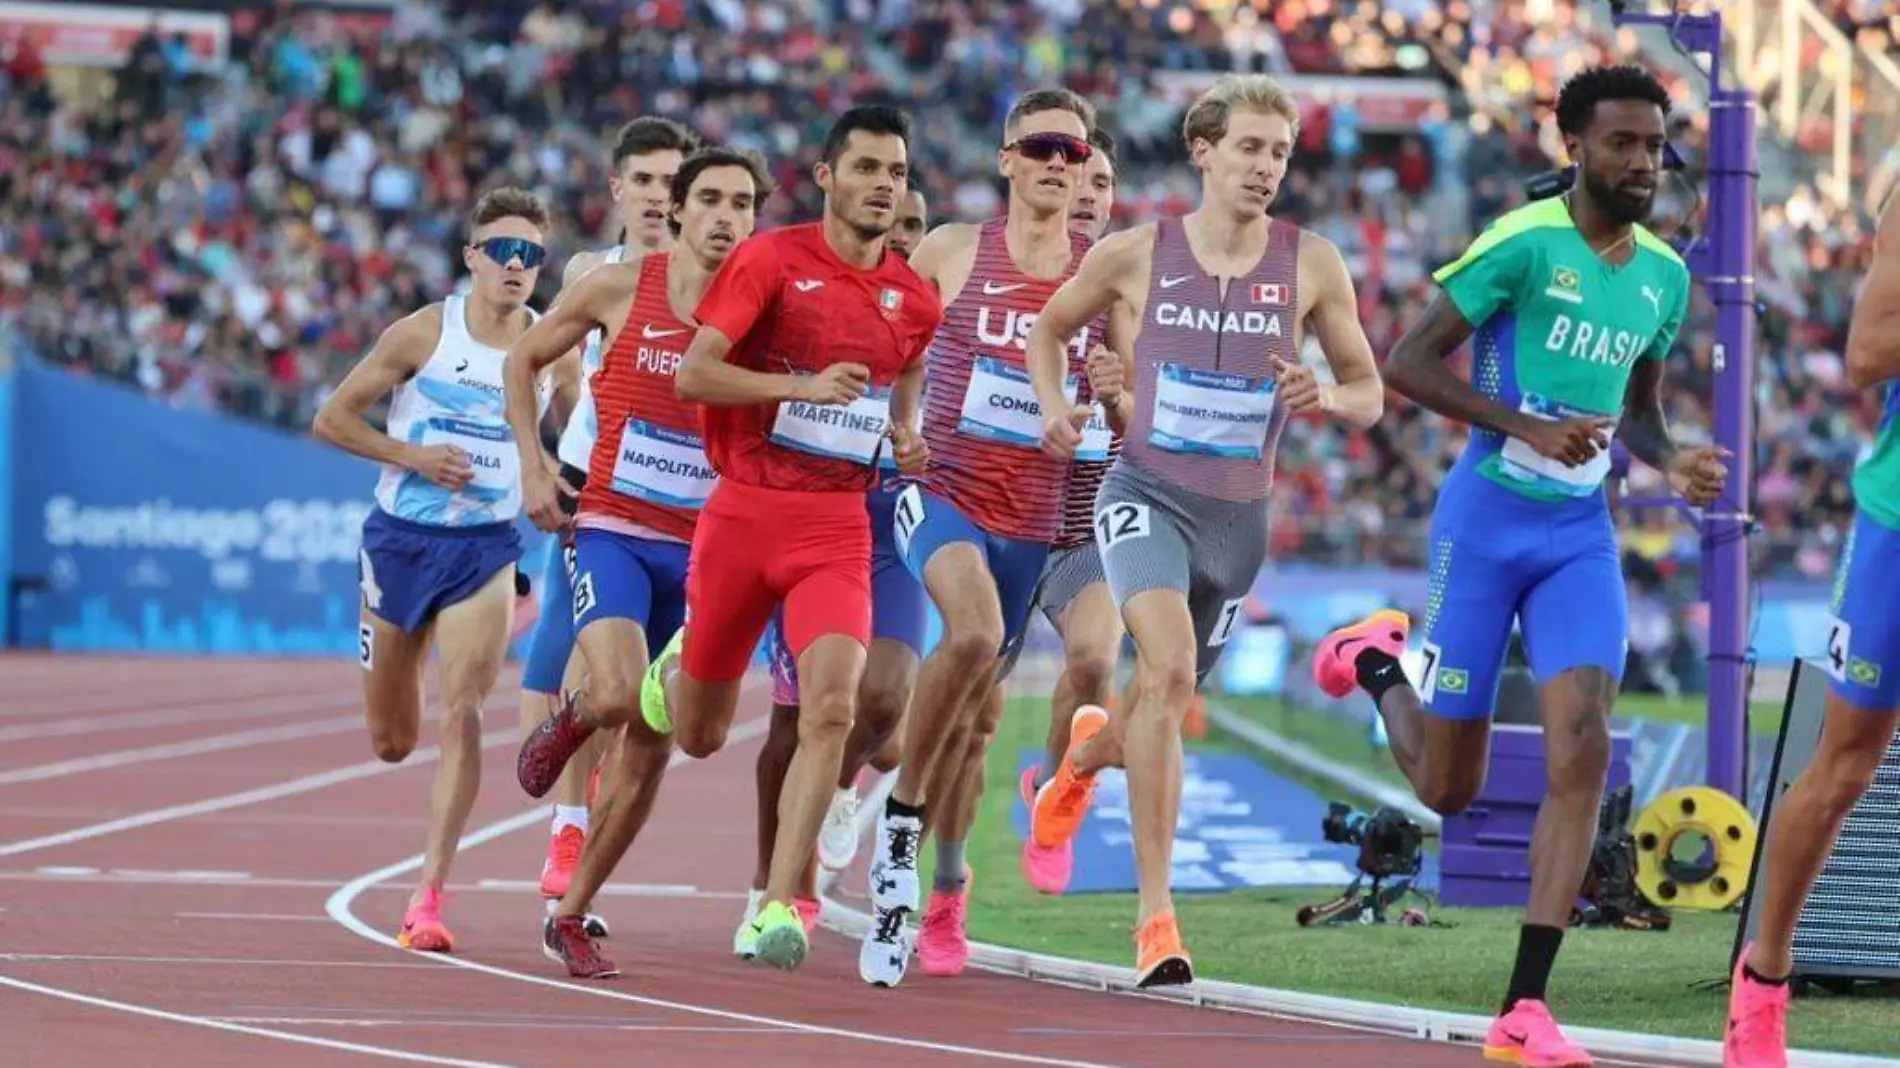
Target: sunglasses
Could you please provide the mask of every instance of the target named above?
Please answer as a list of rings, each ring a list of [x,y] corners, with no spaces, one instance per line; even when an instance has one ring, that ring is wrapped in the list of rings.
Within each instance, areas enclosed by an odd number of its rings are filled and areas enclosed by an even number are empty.
[[[546,249],[542,246],[524,238],[495,237],[484,240],[475,246],[495,263],[505,266],[512,260],[519,258],[524,269],[534,269],[543,263],[546,257]]]
[[[1085,140],[1065,134],[1051,132],[1026,135],[1009,144],[1007,148],[1030,160],[1041,162],[1048,161],[1060,153],[1068,163],[1084,163],[1092,156],[1092,147]]]

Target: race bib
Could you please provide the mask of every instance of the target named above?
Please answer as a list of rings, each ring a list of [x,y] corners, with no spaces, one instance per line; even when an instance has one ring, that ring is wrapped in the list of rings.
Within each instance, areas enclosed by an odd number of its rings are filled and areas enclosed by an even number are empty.
[[[446,416],[434,416],[426,422],[422,439],[423,446],[450,445],[460,449],[467,455],[473,473],[467,488],[504,493],[516,487],[518,474],[518,457],[510,431],[505,425],[498,427]]]
[[[845,460],[867,466],[872,465],[884,445],[889,416],[891,386],[873,386],[849,405],[819,405],[801,401],[781,401],[770,439],[774,444],[821,456]]]
[[[704,453],[700,439],[695,435],[629,418],[623,430],[613,469],[611,486],[618,493],[659,505],[697,510],[704,507],[718,476]]]
[[[978,357],[974,360],[957,429],[959,433],[1036,451],[1042,446],[1043,416],[1027,369],[992,357]],[[1112,433],[1100,404],[1092,405],[1091,417],[1083,431],[1083,440],[1076,453],[1077,461],[1107,461]],[[1078,378],[1069,374],[1064,383],[1065,396],[1072,404],[1078,394]]]
[[[1508,437],[1500,453],[1500,471],[1510,478],[1535,487],[1569,496],[1588,496],[1599,488],[1611,467],[1612,451],[1603,447],[1588,461],[1576,467],[1542,456],[1520,438]],[[1548,421],[1597,415],[1535,394],[1525,394],[1520,405],[1520,412]]]
[[[1234,374],[1201,371],[1166,362],[1158,371],[1149,444],[1170,452],[1255,460],[1263,458],[1264,445],[1277,399],[1277,383],[1270,377],[1253,378]]]

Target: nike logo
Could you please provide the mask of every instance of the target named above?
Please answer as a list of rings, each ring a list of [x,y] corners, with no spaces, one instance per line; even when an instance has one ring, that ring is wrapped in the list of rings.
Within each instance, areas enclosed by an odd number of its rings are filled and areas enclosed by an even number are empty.
[[[1005,285],[990,281],[986,281],[983,288],[984,295],[998,295],[1008,293],[1023,288],[1027,284],[1013,284]]]
[[[1164,277],[1158,282],[1161,289],[1170,289],[1188,280],[1189,276],[1179,276],[1175,277]]]
[[[820,287],[824,284],[822,280],[807,279],[794,282],[795,288],[802,292],[810,292]]]
[[[656,330],[650,323],[643,327],[643,338],[653,340],[685,333],[684,329]]]

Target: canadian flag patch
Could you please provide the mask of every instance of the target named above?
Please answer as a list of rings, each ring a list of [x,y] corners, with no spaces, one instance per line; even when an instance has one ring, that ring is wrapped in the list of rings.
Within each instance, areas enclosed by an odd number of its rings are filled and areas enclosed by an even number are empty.
[[[1286,301],[1286,288],[1284,284],[1278,283],[1253,283],[1252,288],[1252,301],[1257,304],[1267,304],[1284,305]]]

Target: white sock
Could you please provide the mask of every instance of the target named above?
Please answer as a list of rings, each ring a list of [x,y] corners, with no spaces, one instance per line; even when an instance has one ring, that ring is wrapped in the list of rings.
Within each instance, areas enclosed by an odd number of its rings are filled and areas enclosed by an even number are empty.
[[[589,809],[585,806],[574,806],[554,805],[553,812],[552,834],[557,834],[567,826],[575,826],[585,835],[589,829]]]

